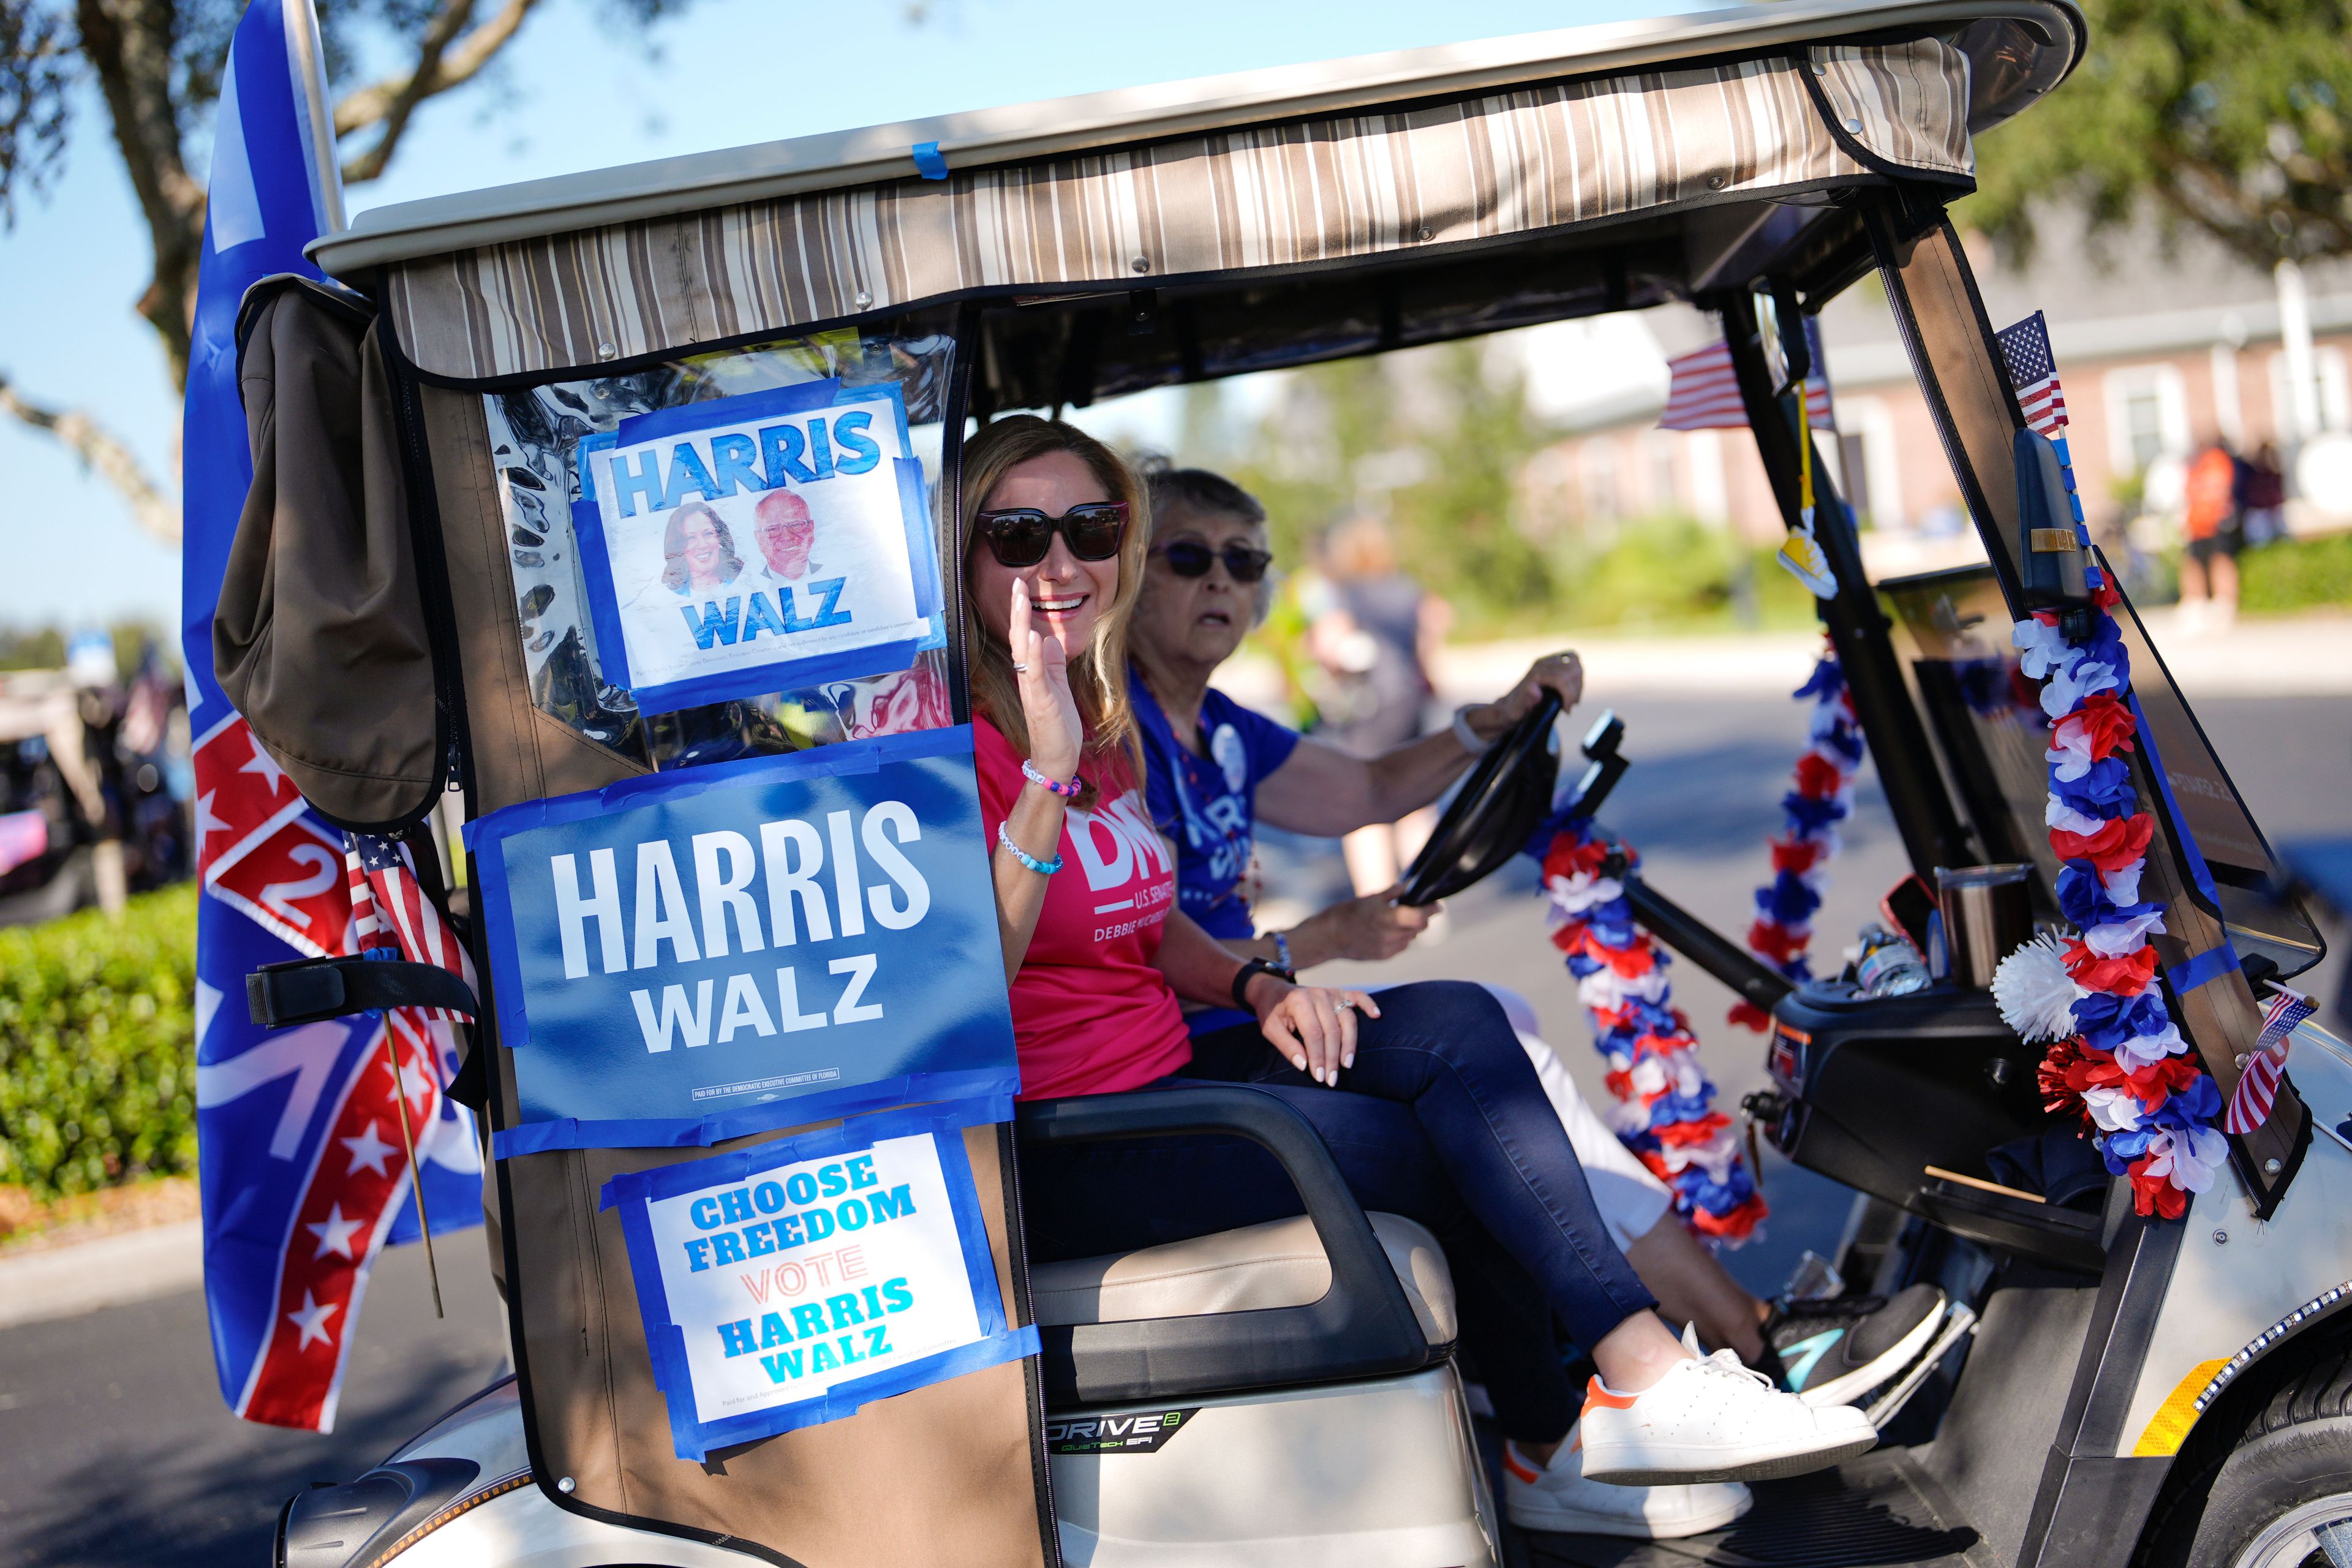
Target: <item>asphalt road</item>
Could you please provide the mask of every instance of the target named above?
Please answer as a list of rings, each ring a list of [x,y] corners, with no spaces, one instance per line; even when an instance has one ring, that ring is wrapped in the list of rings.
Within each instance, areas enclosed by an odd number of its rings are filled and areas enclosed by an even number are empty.
[[[352,1356],[336,1434],[327,1437],[247,1426],[227,1415],[214,1382],[202,1296],[192,1292],[0,1332],[0,1564],[66,1568],[101,1563],[158,1568],[265,1563],[277,1510],[309,1479],[343,1480],[366,1468],[502,1369],[503,1325],[477,1233],[441,1243],[442,1279],[450,1317],[435,1320],[419,1249],[392,1253],[375,1269]],[[1633,767],[1603,820],[1643,849],[1651,882],[1724,930],[1742,931],[1803,725],[1800,708],[1767,701],[1644,699],[1620,703]],[[2272,839],[2352,832],[2352,698],[2210,700],[2199,712]],[[1349,978],[1470,977],[1514,985],[1536,1003],[1550,1038],[1598,1100],[1600,1069],[1572,993],[1546,936],[1531,867],[1518,866],[1457,900],[1440,935],[1391,963]],[[1775,1213],[1763,1241],[1729,1256],[1731,1268],[1758,1291],[1775,1289],[1803,1248],[1832,1249],[1849,1205],[1845,1191],[1769,1156],[1763,1182]],[[1906,868],[1872,774],[1865,769],[1815,943],[1830,961]],[[1694,1018],[1727,1108],[1763,1079],[1758,1038],[1722,1023],[1729,994],[1686,963],[1675,969],[1677,998]],[[1302,892],[1334,870],[1326,853],[1291,865]],[[2340,956],[2305,982],[2333,1001],[2343,982]],[[2352,938],[2341,926],[2329,934],[2339,953]]]

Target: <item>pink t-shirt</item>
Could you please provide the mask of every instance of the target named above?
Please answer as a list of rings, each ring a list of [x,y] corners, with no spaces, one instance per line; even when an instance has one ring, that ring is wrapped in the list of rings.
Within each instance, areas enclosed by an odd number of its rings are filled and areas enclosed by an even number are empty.
[[[1024,1099],[1124,1090],[1168,1075],[1191,1060],[1190,1037],[1177,998],[1153,963],[1175,896],[1174,863],[1122,761],[1087,761],[1080,773],[1099,786],[1095,809],[1067,808],[1058,849],[1065,866],[1050,879],[1039,922],[1009,994]],[[997,831],[1024,784],[1020,756],[992,724],[974,718],[976,765],[984,828],[993,855]]]

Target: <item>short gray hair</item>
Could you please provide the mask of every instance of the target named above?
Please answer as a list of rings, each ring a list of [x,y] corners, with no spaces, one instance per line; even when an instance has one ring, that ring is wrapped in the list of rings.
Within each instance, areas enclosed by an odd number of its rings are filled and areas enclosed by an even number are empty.
[[[1263,531],[1269,521],[1264,506],[1256,498],[1234,481],[1213,471],[1196,468],[1178,468],[1166,457],[1147,458],[1140,465],[1150,500],[1155,543],[1175,511],[1234,516]],[[1276,584],[1276,576],[1272,571],[1250,586],[1253,594],[1253,626],[1264,624],[1271,611]]]

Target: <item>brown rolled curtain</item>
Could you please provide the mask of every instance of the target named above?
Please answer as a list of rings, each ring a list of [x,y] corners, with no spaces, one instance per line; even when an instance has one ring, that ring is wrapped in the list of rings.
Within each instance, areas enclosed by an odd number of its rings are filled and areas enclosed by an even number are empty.
[[[382,833],[418,821],[438,799],[447,749],[415,559],[391,379],[370,307],[354,297],[290,276],[257,284],[243,312],[239,373],[255,474],[230,551],[212,631],[215,670],[225,692],[270,755],[320,813],[342,826]]]

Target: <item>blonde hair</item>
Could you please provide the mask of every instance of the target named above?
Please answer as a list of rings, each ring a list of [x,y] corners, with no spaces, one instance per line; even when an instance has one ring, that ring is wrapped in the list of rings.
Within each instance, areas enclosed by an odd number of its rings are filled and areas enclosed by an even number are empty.
[[[1129,521],[1118,554],[1118,591],[1098,618],[1090,645],[1069,658],[1070,683],[1086,734],[1085,754],[1097,762],[1115,753],[1124,758],[1139,788],[1144,777],[1139,732],[1127,689],[1128,631],[1140,590],[1151,531],[1150,500],[1139,476],[1117,452],[1080,429],[1064,422],[1019,414],[992,422],[967,442],[962,449],[958,546],[968,588],[971,583],[976,518],[987,498],[1013,468],[1054,452],[1068,452],[1084,461],[1112,499],[1128,503]],[[967,664],[974,705],[1024,755],[1030,750],[1025,720],[1008,647],[974,610],[964,616]],[[1087,783],[1077,798],[1080,805],[1092,805],[1097,792]]]

